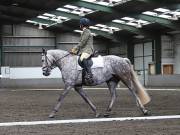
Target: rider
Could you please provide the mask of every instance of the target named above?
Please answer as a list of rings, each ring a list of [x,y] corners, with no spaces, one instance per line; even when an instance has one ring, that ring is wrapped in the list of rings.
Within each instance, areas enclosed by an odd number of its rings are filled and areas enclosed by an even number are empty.
[[[83,31],[81,35],[79,44],[73,48],[72,47],[71,53],[80,55],[80,60],[82,63],[84,67],[83,67],[86,73],[85,76],[85,80],[89,81],[88,82],[88,83],[92,83],[93,82],[92,78],[93,76],[91,70],[91,69],[88,65],[88,60],[93,53],[94,49],[93,48],[93,37],[89,28],[90,24],[90,20],[87,18],[81,18],[80,21],[80,27]]]

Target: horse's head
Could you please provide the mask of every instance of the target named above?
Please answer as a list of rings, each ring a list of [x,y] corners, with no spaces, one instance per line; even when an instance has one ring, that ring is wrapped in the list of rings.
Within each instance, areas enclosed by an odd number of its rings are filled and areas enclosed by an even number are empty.
[[[47,53],[48,52],[44,49],[42,49],[42,71],[44,76],[49,76],[51,72],[51,70],[55,67],[54,64],[55,66],[53,56]]]

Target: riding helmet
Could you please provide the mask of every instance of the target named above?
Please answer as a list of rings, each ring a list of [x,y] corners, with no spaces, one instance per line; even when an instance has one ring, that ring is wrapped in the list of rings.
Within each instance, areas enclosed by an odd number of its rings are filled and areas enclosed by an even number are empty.
[[[90,26],[90,20],[87,18],[81,18],[80,21],[80,25],[85,26]]]

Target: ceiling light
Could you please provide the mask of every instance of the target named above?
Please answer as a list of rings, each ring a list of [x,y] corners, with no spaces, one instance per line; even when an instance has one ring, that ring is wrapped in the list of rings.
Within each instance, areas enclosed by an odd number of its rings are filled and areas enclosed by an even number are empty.
[[[125,24],[132,26],[137,27],[137,23],[131,22],[129,22]]]
[[[102,24],[96,24],[97,27],[107,28],[107,26]]]
[[[81,33],[84,31],[78,30],[74,30],[74,32]]]
[[[145,11],[147,12],[143,12],[142,14],[154,16],[157,16],[157,13],[150,11]]]
[[[37,23],[37,22],[30,20],[26,20],[26,22],[31,23]]]
[[[113,6],[118,4],[125,3],[128,1],[132,1],[130,0],[83,0],[81,1],[91,2],[89,3],[94,3],[106,6]]]
[[[125,21],[117,19],[113,20],[112,21],[112,22],[119,23],[125,23]]]
[[[171,19],[176,20],[178,20],[178,16],[175,14],[174,13]]]
[[[109,27],[109,33],[112,34],[114,33],[112,32],[114,32],[112,28]]]
[[[100,28],[95,26],[91,26],[88,28],[93,29],[99,30]]]
[[[85,16],[84,12],[82,11],[84,10],[80,10],[80,12],[79,16]]]
[[[77,11],[75,10],[71,12],[71,13],[75,14],[80,15],[80,11]]]
[[[132,21],[136,19],[129,17],[125,17],[121,18],[121,19],[129,21]]]
[[[137,26],[135,27],[139,28],[142,28],[142,26],[141,22],[138,22]]]
[[[116,27],[111,27],[113,26],[109,27],[110,28],[114,31],[119,31],[120,29]]]
[[[180,16],[180,10],[176,10],[176,11],[170,13],[175,14],[177,14],[175,15]]]
[[[96,0],[83,0],[81,1],[92,2],[96,2]]]
[[[42,14],[45,16],[51,17],[55,17],[57,15],[46,13]]]
[[[68,12],[69,14],[70,10],[69,9],[61,8],[60,8],[55,9],[59,11]]]
[[[93,10],[82,7],[79,9],[85,12],[93,12]]]
[[[109,4],[109,3],[103,1],[97,2],[97,3],[101,5],[108,6]]]
[[[113,6],[113,1],[111,0],[109,0],[109,6]]]
[[[171,19],[171,16],[169,15],[162,14],[157,17],[159,17],[167,19]]]
[[[60,16],[58,16],[57,19],[57,23],[62,23],[63,22]]]
[[[39,25],[38,29],[42,30],[43,28],[42,24],[39,24]]]
[[[47,19],[48,21],[49,17],[40,15],[38,16],[37,17],[37,18],[46,19]]]
[[[44,23],[40,23],[36,21],[30,20],[26,20],[27,23],[31,23],[35,25],[38,25],[39,27],[39,29],[43,29],[42,25],[43,26],[46,26],[47,27],[51,24]]]
[[[104,28],[102,29],[100,30],[102,31],[109,32],[109,29]]]
[[[77,9],[79,7],[71,5],[66,5],[63,7],[71,9]]]
[[[154,9],[154,11],[163,12],[161,13],[170,12],[170,10],[169,9],[161,8],[156,8],[158,9]]]

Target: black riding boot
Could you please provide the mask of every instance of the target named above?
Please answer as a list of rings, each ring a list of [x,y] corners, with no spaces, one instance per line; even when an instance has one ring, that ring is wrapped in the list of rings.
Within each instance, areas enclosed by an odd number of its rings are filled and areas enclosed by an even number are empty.
[[[88,60],[87,59],[83,59],[82,63],[83,63],[84,68],[85,72],[85,79],[88,84],[92,84],[93,82],[93,75],[91,71],[91,67],[89,67],[88,62]]]

